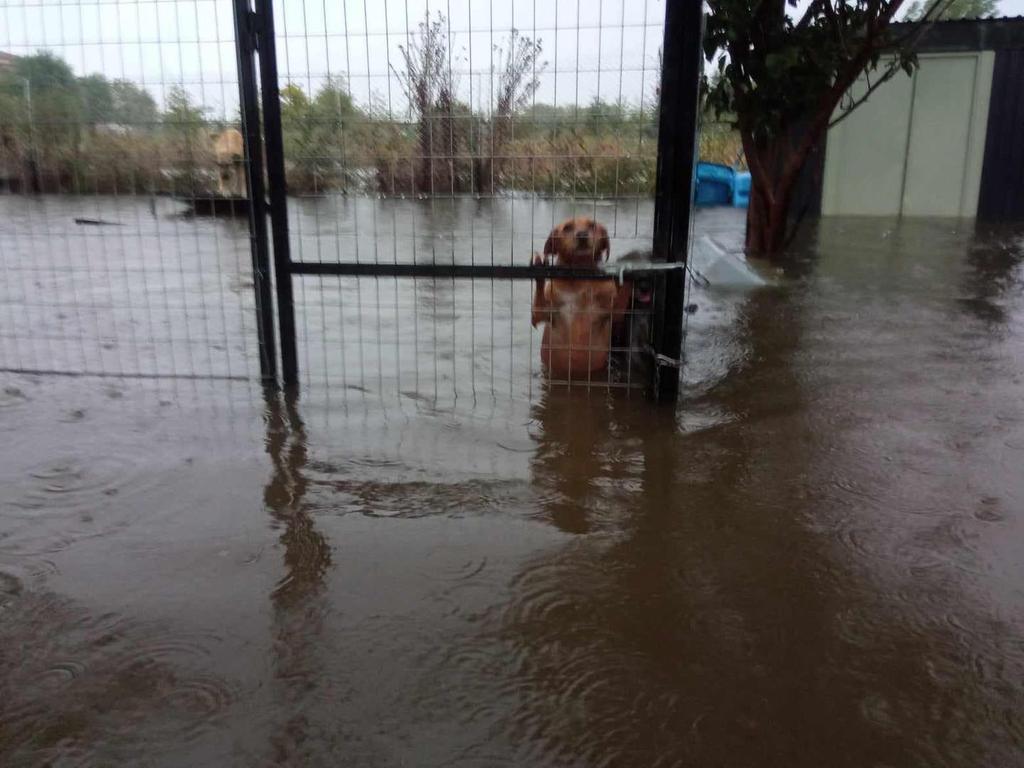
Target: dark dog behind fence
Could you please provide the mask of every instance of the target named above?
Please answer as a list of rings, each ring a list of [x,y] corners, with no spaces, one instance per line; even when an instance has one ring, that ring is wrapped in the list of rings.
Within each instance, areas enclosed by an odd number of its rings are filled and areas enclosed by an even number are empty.
[[[483,391],[529,395],[539,380],[539,335],[528,325],[532,280],[555,271],[529,266],[551,227],[566,216],[589,215],[609,227],[613,259],[631,249],[648,248],[660,228],[660,254],[673,261],[684,258],[693,134],[679,128],[694,123],[697,56],[700,18],[682,3],[537,3],[327,4],[310,0],[236,0],[233,10],[201,0],[136,0],[114,3],[83,0],[55,11],[26,3],[7,4],[2,49],[18,57],[0,62],[1,168],[11,189],[43,188],[43,198],[5,197],[1,239],[6,312],[0,367],[118,375],[263,376],[366,390],[391,388],[437,396]],[[246,206],[213,208],[209,219],[179,217],[187,202],[220,197],[224,183],[215,140],[238,127],[247,140],[243,169],[257,201],[246,229]],[[663,332],[681,286],[664,280],[651,327],[669,362],[680,356]],[[632,371],[609,368],[573,384],[639,387]],[[84,227],[75,218],[120,224]]]

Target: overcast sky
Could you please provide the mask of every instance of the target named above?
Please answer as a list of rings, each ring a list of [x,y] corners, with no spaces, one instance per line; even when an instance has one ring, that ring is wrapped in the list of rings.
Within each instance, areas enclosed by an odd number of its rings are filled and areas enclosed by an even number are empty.
[[[461,99],[486,108],[491,96],[490,66],[498,60],[493,48],[502,45],[513,27],[542,43],[544,68],[535,101],[585,105],[598,95],[607,100],[651,101],[658,62],[665,0],[375,0],[277,0],[275,6],[281,83],[292,81],[313,92],[328,75],[347,75],[354,98],[364,104],[372,99],[398,113],[407,107],[396,77],[389,75],[391,65],[400,66],[399,48],[426,13],[442,13],[450,19],[452,69],[458,76]],[[80,75],[95,72],[143,83],[159,100],[171,85],[181,83],[219,114],[233,111],[238,100],[231,0],[0,0],[0,49],[19,55],[46,48],[63,57]],[[1001,0],[1000,9],[1004,15],[1024,15],[1024,0]]]

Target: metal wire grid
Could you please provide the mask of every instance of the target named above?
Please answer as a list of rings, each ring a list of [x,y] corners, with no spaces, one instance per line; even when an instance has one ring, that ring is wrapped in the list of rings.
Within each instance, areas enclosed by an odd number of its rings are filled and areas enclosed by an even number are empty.
[[[0,13],[0,50],[15,57],[0,63],[1,185],[13,194],[0,196],[0,369],[119,376],[252,379],[259,375],[249,233],[244,221],[231,215],[196,218],[183,217],[192,200],[214,193],[218,184],[212,138],[237,123],[238,90],[231,5],[210,0],[37,0],[8,0]]]
[[[663,9],[657,2],[634,6],[559,1],[545,23],[534,2],[444,4],[384,3],[382,15],[369,13],[366,1],[283,0],[276,5],[281,86],[297,86],[311,103],[324,89],[349,99],[350,115],[306,115],[305,127],[333,127],[336,144],[286,144],[288,170],[314,167],[311,186],[292,185],[293,257],[301,261],[524,264],[560,217],[587,212],[609,227],[614,253],[650,243],[658,42]],[[234,221],[169,217],[169,204],[152,196],[164,180],[130,167],[126,180],[111,172],[124,158],[114,154],[57,180],[56,190],[95,193],[83,198],[6,199],[0,255],[5,278],[1,302],[8,312],[0,367],[123,375],[256,376],[257,364],[248,233]],[[433,381],[432,393],[479,390],[530,393],[537,378],[539,334],[528,328],[531,286],[491,280],[391,280],[295,276],[306,383],[410,387]],[[23,57],[42,47],[72,64],[77,77],[96,70],[111,79],[129,80],[153,96],[161,113],[153,119],[118,123],[126,136],[186,127],[168,116],[170,97],[211,108],[186,126],[210,134],[233,123],[237,110],[237,79],[229,4],[195,0],[85,0],[78,2],[6,4],[4,50]],[[480,157],[455,147],[453,126],[461,122],[491,163],[487,188],[456,189],[457,173],[448,173],[448,189],[439,188],[432,169],[429,189],[406,201],[395,167],[360,169],[357,136],[372,142],[416,128],[417,117],[400,92],[395,52],[415,39],[418,17],[433,21],[439,9],[446,19],[447,81],[461,83],[451,100],[470,105],[467,115],[444,109],[425,121],[432,136],[447,129],[448,147],[435,156],[402,151],[392,156],[408,164],[471,164]],[[514,41],[517,28],[535,42],[554,40],[529,65],[537,81],[528,102],[506,117],[506,144],[534,130],[547,133],[529,146],[495,148],[495,95],[502,40]],[[190,167],[184,196],[202,195],[211,183],[209,157],[185,161],[163,145],[150,154],[160,169]],[[565,149],[586,122],[611,123],[625,140],[602,148]],[[610,371],[573,384],[631,385],[635,382],[612,380]],[[80,132],[97,124],[95,113],[90,127],[82,118],[48,121]],[[648,178],[622,172],[636,158],[650,162]],[[110,220],[121,226],[84,229],[74,218]],[[494,167],[513,163],[513,184],[494,177]],[[329,184],[320,169],[341,166],[340,184]],[[613,183],[600,185],[598,167],[612,170]],[[23,188],[29,181],[22,165],[18,180]],[[621,116],[632,110],[627,134]],[[25,129],[9,119],[5,131]],[[441,372],[452,362],[451,383]],[[547,99],[555,112],[537,109]],[[29,126],[47,122],[37,113]]]
[[[609,228],[613,259],[630,249],[651,247],[657,130],[657,89],[664,3],[566,0],[539,4],[535,1],[387,2],[297,0],[275,4],[279,83],[284,111],[285,165],[292,197],[289,218],[293,260],[304,263],[526,265],[541,247],[550,229],[566,216],[589,215]],[[341,386],[350,390],[419,392],[434,397],[489,394],[531,396],[540,379],[540,330],[529,327],[533,283],[488,279],[370,278],[296,275],[295,303],[300,366],[304,385]],[[630,365],[634,349],[616,349],[625,365],[549,381],[576,386],[645,386]],[[508,50],[536,52],[520,59],[519,85],[508,99]],[[432,82],[417,82],[409,64],[433,56]],[[432,94],[418,101],[418,83]]]

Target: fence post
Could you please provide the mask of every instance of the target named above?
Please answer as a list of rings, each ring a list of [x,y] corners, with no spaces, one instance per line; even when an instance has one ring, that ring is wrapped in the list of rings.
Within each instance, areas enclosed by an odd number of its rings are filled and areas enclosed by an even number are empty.
[[[248,0],[234,0],[234,19],[239,88],[245,158],[246,188],[249,201],[249,221],[250,243],[253,267],[261,377],[265,382],[276,383],[276,350],[274,340],[273,305],[269,261],[263,167],[263,154],[255,70],[256,37],[253,27],[253,16]]]
[[[686,264],[693,197],[693,180],[697,135],[697,116],[702,57],[703,2],[699,0],[667,0],[664,30],[663,61],[660,101],[653,248],[655,259]],[[674,402],[678,399],[681,361],[685,276],[683,269],[673,269],[665,273],[660,301],[655,304],[654,327],[655,373],[653,382],[654,394],[659,401]]]
[[[281,349],[282,379],[286,387],[298,384],[298,371],[296,346],[292,275],[287,208],[287,195],[274,22],[272,0],[255,0],[256,14],[259,25],[259,58],[269,191],[270,214],[272,229],[279,334]]]

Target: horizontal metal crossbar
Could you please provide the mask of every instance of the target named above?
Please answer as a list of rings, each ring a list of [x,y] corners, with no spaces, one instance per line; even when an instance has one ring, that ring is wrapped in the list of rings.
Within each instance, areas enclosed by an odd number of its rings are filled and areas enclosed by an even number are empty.
[[[684,268],[683,264],[674,265],[652,264],[611,265],[597,269],[550,266],[487,265],[418,263],[418,264],[330,262],[291,262],[290,267],[291,274],[308,275],[426,278],[477,279],[574,279],[591,280],[614,279],[627,274],[662,271],[667,268]]]

